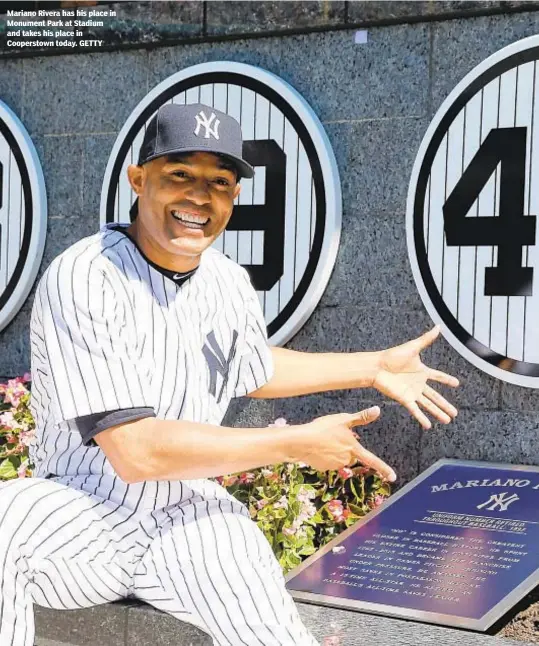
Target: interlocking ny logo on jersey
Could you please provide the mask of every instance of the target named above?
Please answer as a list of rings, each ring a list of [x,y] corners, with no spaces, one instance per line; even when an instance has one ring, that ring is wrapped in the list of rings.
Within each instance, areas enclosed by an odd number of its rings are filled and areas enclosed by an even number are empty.
[[[216,339],[213,330],[208,334],[202,350],[208,364],[210,375],[210,393],[215,397],[216,395],[217,373],[221,374],[223,381],[217,400],[218,404],[221,399],[228,380],[229,368],[235,353],[238,332],[234,329],[231,347],[226,360],[223,351],[220,347]]]
[[[205,114],[202,110],[195,116],[196,122],[196,126],[194,134],[199,137],[200,129],[204,127],[205,131],[204,138],[208,139],[212,136],[219,141],[218,129],[220,124],[220,120],[216,118],[215,112],[214,114],[213,111],[209,118]],[[212,122],[214,123],[212,128]]]

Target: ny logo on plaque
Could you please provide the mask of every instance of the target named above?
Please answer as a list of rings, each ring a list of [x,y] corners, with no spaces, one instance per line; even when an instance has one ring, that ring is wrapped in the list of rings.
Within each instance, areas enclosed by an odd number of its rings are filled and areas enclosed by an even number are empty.
[[[330,542],[287,576],[287,587],[295,599],[332,606],[485,631],[539,583],[539,467],[518,466],[448,460],[440,460],[393,496],[383,505]]]

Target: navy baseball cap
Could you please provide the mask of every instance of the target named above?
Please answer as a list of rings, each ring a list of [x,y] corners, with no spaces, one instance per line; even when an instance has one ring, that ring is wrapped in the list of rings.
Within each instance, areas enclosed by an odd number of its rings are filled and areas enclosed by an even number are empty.
[[[139,154],[138,166],[162,156],[195,152],[208,152],[227,158],[237,170],[238,177],[253,178],[254,168],[242,158],[242,148],[243,144],[240,124],[232,117],[211,107],[201,104],[180,105],[176,104],[166,104],[159,108],[147,128]]]

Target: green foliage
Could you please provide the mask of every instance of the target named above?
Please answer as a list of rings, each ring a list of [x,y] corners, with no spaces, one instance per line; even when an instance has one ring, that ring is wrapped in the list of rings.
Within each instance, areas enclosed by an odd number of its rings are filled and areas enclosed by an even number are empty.
[[[371,510],[381,504],[390,493],[390,486],[364,467],[348,468],[321,473],[304,464],[279,464],[269,468],[262,468],[249,472],[216,478],[218,482],[249,508],[251,516],[267,538],[285,573],[289,571]]]
[[[30,476],[31,472],[28,454],[28,448],[34,439],[35,425],[29,406],[30,398],[30,393],[26,385],[31,380],[28,373],[23,376],[10,380],[5,384],[0,384],[0,394],[3,398],[0,408],[0,481],[16,478]]]

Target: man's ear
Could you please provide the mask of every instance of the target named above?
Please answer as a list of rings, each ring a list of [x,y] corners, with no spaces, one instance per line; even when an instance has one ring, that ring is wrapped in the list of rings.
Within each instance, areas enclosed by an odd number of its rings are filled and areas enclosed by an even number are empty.
[[[128,180],[133,190],[137,195],[141,194],[143,186],[144,172],[144,167],[132,164],[128,166],[127,171]]]
[[[234,189],[233,195],[233,199],[236,199],[239,194],[241,190],[241,185],[238,181]]]

